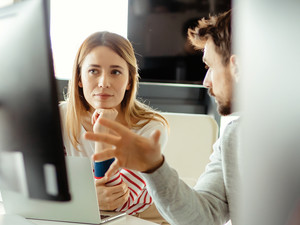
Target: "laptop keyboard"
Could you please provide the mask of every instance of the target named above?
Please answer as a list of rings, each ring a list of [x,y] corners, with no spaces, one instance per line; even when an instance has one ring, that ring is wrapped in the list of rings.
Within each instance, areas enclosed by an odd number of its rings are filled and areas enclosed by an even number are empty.
[[[107,218],[111,216],[107,215],[99,215],[101,216],[101,220]]]

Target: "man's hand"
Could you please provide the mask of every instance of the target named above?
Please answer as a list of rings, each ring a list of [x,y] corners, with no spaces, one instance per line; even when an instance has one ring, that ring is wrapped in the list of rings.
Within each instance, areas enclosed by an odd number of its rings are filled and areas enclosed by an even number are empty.
[[[126,127],[114,121],[109,120],[104,118],[100,118],[98,122],[103,126],[108,128],[113,131],[116,135],[105,133],[94,133],[88,132],[84,135],[86,139],[98,142],[103,142],[114,146],[116,148],[108,148],[94,155],[93,158],[96,161],[103,161],[111,158],[115,158],[115,160],[111,166],[105,176],[111,176],[120,168],[126,168],[135,170],[143,172],[151,172],[155,170],[161,166],[164,160],[163,155],[161,154],[159,142],[160,134],[158,130],[153,133],[149,139],[138,135],[131,131]]]
[[[122,206],[128,201],[129,195],[129,190],[127,184],[124,182],[118,185],[114,186],[107,186],[106,187],[105,182],[107,182],[106,178],[104,178],[96,180],[96,187],[98,199],[99,208],[102,210],[114,210]]]
[[[98,121],[101,118],[107,118],[113,120],[117,117],[118,113],[119,112],[115,109],[96,109],[92,117],[93,131],[96,133],[108,133],[109,131],[109,129],[103,126],[102,127]],[[109,145],[102,143],[96,142],[95,145],[95,152],[97,153],[101,151],[105,148],[111,147]]]

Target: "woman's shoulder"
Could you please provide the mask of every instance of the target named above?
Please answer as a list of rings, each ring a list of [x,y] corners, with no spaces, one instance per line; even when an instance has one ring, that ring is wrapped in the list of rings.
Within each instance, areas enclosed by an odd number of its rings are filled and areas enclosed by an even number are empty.
[[[148,122],[148,120],[147,119],[143,119],[141,120],[136,124],[141,124],[146,123],[143,127],[136,129],[139,130],[144,130],[155,129],[160,128],[164,129],[167,128],[165,124],[162,121],[156,120],[153,119]]]
[[[169,130],[168,131],[168,126],[161,121],[156,120],[152,120],[149,122],[141,128],[133,131],[139,135],[149,138],[152,134],[154,131],[159,130],[160,132],[160,138],[159,142],[163,151],[164,147],[165,148],[168,138],[168,134]],[[139,122],[146,122],[143,120]]]
[[[60,101],[58,107],[59,105],[59,110],[62,111],[66,111],[67,109],[67,102],[65,101]]]
[[[59,105],[59,110],[62,118],[63,117],[66,115],[67,109],[67,102],[65,101],[60,101],[58,107]]]
[[[67,103],[64,101],[60,102],[59,103],[59,111],[61,120],[64,126],[64,122],[66,119],[67,107]]]

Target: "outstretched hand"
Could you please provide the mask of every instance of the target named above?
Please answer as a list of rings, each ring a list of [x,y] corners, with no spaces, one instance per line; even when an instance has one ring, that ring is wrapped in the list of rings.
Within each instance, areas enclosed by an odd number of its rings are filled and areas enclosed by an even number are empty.
[[[149,139],[138,135],[131,131],[126,127],[121,124],[114,121],[103,118],[100,118],[97,122],[113,131],[116,135],[109,133],[96,133],[88,132],[84,135],[86,139],[98,142],[103,142],[114,146],[114,148],[109,148],[102,151],[93,155],[93,160],[98,161],[102,161],[110,159],[115,158],[114,162],[110,167],[105,176],[111,177],[119,168],[126,168],[135,170],[143,172],[151,172],[160,167],[164,159],[161,153],[159,142],[160,134],[158,130],[153,133]]]

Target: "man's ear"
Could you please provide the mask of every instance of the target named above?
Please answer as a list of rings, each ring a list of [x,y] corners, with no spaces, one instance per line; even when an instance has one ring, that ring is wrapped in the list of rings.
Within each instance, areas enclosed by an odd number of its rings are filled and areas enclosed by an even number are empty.
[[[230,60],[230,67],[231,73],[237,82],[239,79],[239,65],[238,60],[236,55],[231,55]]]

